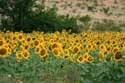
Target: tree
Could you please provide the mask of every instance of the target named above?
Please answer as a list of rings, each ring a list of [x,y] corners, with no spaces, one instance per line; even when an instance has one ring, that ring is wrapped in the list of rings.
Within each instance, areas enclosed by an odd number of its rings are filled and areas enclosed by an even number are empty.
[[[0,0],[0,13],[2,17],[1,21],[2,19],[2,27],[10,27],[14,29],[12,30],[20,30],[20,28],[21,28],[28,22],[24,21],[28,18],[27,17],[31,16],[29,15],[32,14],[32,9],[36,0]],[[8,25],[10,26],[3,26],[4,24]]]
[[[19,31],[23,30],[25,32],[33,32],[31,31],[36,30],[48,32],[53,32],[59,30],[57,31],[62,31],[62,29],[75,29],[73,28],[77,27],[77,22],[75,18],[74,17],[66,16],[58,16],[56,10],[56,8],[47,8],[46,10],[46,6],[45,8],[44,3],[40,2],[43,4],[36,4],[36,1],[39,1],[37,0],[0,0],[0,13],[2,17],[1,21],[2,23],[1,22],[2,31],[4,28],[14,31]],[[32,9],[36,8],[35,9],[35,10]]]

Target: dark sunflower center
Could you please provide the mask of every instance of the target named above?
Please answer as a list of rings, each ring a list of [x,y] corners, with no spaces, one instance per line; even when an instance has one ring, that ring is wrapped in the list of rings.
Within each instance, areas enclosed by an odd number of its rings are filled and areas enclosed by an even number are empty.
[[[3,41],[0,41],[0,46],[3,45]]]
[[[7,50],[3,48],[4,49],[0,49],[0,55],[5,55],[7,51]]]
[[[116,52],[115,59],[121,59],[122,57],[122,55],[118,52],[117,54]]]
[[[81,57],[80,56],[79,61],[82,61],[84,59]]]
[[[45,55],[45,50],[41,50],[40,53],[41,56]]]
[[[57,55],[58,55],[58,50],[54,50],[54,54]]]

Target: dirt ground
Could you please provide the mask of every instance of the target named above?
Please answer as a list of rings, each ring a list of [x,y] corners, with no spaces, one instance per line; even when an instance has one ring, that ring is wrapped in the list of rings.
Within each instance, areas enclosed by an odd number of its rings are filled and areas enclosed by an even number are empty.
[[[95,19],[98,20],[107,19],[116,21],[121,22],[125,22],[125,0],[40,0],[41,2],[43,1],[47,7],[51,7],[53,6],[57,7],[58,11],[56,12],[60,15],[64,15],[69,14],[73,16],[78,16],[78,15],[80,16],[89,15]]]

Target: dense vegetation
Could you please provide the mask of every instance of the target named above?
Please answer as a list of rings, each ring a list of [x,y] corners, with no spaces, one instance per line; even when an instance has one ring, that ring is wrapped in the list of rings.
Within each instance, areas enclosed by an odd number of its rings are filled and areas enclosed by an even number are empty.
[[[125,83],[125,43],[125,32],[123,32],[125,25],[124,23],[118,25],[113,21],[109,20],[95,21],[92,17],[88,15],[84,16],[77,16],[73,17],[69,15],[63,16],[58,15],[56,7],[50,8],[46,8],[43,2],[41,5],[36,3],[37,0],[0,0],[0,16],[1,14],[0,23],[0,83]],[[88,10],[93,10],[93,8],[89,6]],[[109,12],[106,9],[105,12]]]
[[[0,13],[1,17],[0,30],[4,31],[9,30],[13,31],[17,31],[32,32],[33,30],[38,31],[51,32],[58,31],[62,31],[63,29],[70,30],[71,28],[72,32],[81,32],[81,31],[89,29],[91,25],[92,17],[91,17],[88,15],[80,17],[79,16],[73,17],[69,15],[65,16],[61,16],[57,15],[56,10],[56,8],[46,8],[44,4],[45,3],[39,4],[36,3],[37,0],[24,0],[26,1],[20,0],[0,0]],[[99,22],[96,23],[92,26],[93,30],[102,31],[121,31],[120,26],[115,24],[112,20],[112,22],[108,21],[103,21],[103,23],[99,23]],[[83,24],[79,24],[80,21]]]
[[[44,4],[38,5],[35,3],[37,0],[24,0],[26,1],[20,0],[0,0],[0,13],[2,17],[1,18],[2,22],[1,20],[1,30],[6,30],[19,31],[23,30],[25,32],[31,32],[32,30],[36,30],[48,32],[61,31],[63,28],[68,29],[72,29],[76,27],[77,27],[76,19],[73,17],[69,17],[68,15],[66,16],[58,16],[56,12],[56,10],[55,8],[51,8],[46,10]],[[32,10],[35,9],[35,11]]]
[[[83,32],[79,34],[69,34],[68,32],[64,31],[60,33],[60,32],[51,33],[36,32],[34,31],[33,33],[13,32],[5,32],[7,33],[1,32],[0,35],[0,83],[32,83],[30,82],[37,83],[124,83],[125,81],[124,77],[125,75],[125,41],[124,43],[125,37],[125,32],[108,32],[102,33],[94,32],[88,31],[90,32]]]

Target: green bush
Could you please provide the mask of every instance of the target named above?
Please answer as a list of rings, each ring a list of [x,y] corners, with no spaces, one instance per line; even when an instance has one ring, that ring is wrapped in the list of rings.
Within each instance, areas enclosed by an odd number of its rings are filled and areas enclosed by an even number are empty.
[[[102,23],[98,22],[94,23],[93,28],[94,31],[122,31],[119,25],[114,22],[114,21],[109,20],[105,20],[101,22]]]
[[[2,25],[1,26],[2,28],[1,29],[2,31],[5,27],[6,30],[18,31],[23,30],[25,32],[33,32],[31,31],[36,30],[48,32],[61,31],[63,29],[71,29],[73,30],[76,26],[77,28],[77,23],[75,18],[73,17],[67,16],[69,15],[65,16],[58,16],[56,12],[56,8],[48,8],[46,11],[44,4],[38,5],[35,3],[37,0],[24,0],[26,1],[20,0],[0,0],[0,13],[2,17],[1,22]],[[38,11],[34,11],[31,9],[36,8],[37,10]]]

